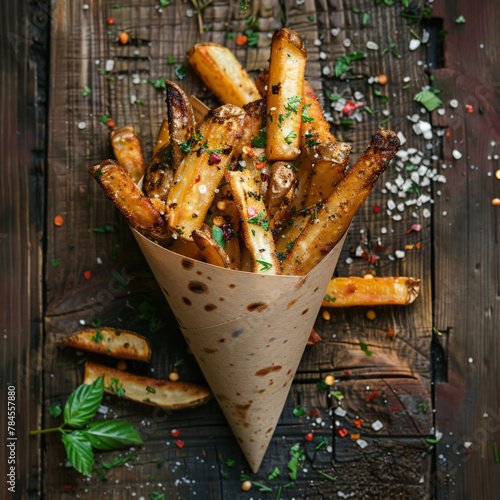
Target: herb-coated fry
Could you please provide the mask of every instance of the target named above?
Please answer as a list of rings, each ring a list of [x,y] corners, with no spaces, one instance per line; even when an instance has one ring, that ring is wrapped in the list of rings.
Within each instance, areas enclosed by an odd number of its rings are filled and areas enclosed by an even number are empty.
[[[149,343],[145,337],[133,332],[116,328],[106,327],[100,327],[96,328],[88,328],[74,334],[59,339],[58,343],[64,344],[71,347],[101,354],[120,359],[136,360],[149,362],[151,355],[151,351]]]
[[[259,99],[260,95],[254,83],[229,49],[214,43],[207,42],[197,44],[187,52],[189,60],[189,62],[208,88],[217,96],[222,103],[227,104],[232,104],[241,107],[248,103]]]
[[[280,264],[277,257],[269,219],[260,190],[260,179],[247,169],[241,172],[227,171],[225,175],[227,180],[230,184],[235,204],[240,214],[241,226],[241,235],[251,255],[253,271],[263,274],[281,274]]]
[[[316,218],[309,222],[296,241],[291,251],[282,263],[283,274],[292,275],[304,275],[314,268],[342,237],[357,210],[369,193],[380,175],[400,147],[399,141],[395,133],[391,131],[383,130],[374,134],[368,148],[360,157],[356,163],[348,172],[342,181],[338,184],[325,202],[319,206]]]
[[[245,115],[242,133],[242,135],[235,148],[234,152],[234,156],[237,157],[241,154],[244,148],[256,147],[265,148],[265,132],[261,131],[263,124],[263,120],[266,114],[266,100],[260,99],[244,106]],[[263,138],[264,138],[264,142],[262,143]]]
[[[133,127],[125,126],[112,131],[110,135],[114,154],[121,167],[129,174],[136,185],[144,175],[146,169],[146,165],[142,155],[139,139]]]
[[[264,197],[265,204],[270,218],[274,217],[274,216],[283,200],[290,190],[295,184],[295,175],[291,166],[291,165],[286,162],[275,162],[271,169],[267,190]]]
[[[186,155],[175,175],[175,181],[169,192],[167,203],[169,226],[185,239],[191,240],[193,231],[201,228],[208,210],[215,196],[215,191],[222,180],[235,145],[241,135],[244,114],[243,110],[232,105],[228,104],[209,112],[199,130],[196,131],[186,147]]]
[[[280,260],[283,260],[291,250],[296,240],[311,218],[311,213],[303,211],[287,222],[284,229],[277,237],[275,242],[278,255]]]
[[[266,155],[268,160],[292,160],[300,154],[300,133],[303,102],[302,94],[306,57],[306,51],[303,43],[298,34],[286,27],[275,32],[272,42],[271,51],[269,82],[267,97],[267,142]]]
[[[420,280],[408,277],[367,278],[355,277],[350,277],[346,278],[334,278],[330,282],[322,305],[326,307],[372,306],[395,304],[396,305],[409,305],[415,300],[419,293],[420,287]]]
[[[171,238],[166,223],[160,214],[154,207],[150,199],[143,194],[123,168],[115,160],[106,160],[91,168],[89,172],[101,186],[109,197],[131,225],[138,231],[152,240],[164,245]]]
[[[166,202],[169,190],[173,183],[175,170],[174,169],[172,151],[172,144],[168,142],[154,154],[154,155],[147,169],[143,184],[143,189],[145,194],[152,199],[159,199]]]
[[[293,203],[295,195],[295,180],[292,186],[283,198],[275,213],[273,215],[270,222],[270,228],[273,233],[273,236],[277,236],[282,227],[290,220],[292,213],[293,207],[294,207]]]
[[[233,268],[232,265],[231,260],[223,248],[218,242],[214,240],[212,230],[208,225],[204,224],[201,229],[193,231],[192,235],[195,242],[207,263],[220,267],[229,268]]]
[[[333,143],[337,140],[330,132],[330,125],[324,117],[320,103],[315,92],[307,81],[304,81],[303,88],[303,103],[301,131],[301,137],[306,138],[306,134],[309,136],[315,136],[317,141],[321,144]]]
[[[99,376],[104,376],[105,392],[138,402],[160,407],[164,409],[176,410],[195,407],[206,403],[212,398],[212,394],[208,388],[201,385],[187,382],[173,382],[136,375],[93,362],[87,360],[85,367],[84,384],[92,384]]]

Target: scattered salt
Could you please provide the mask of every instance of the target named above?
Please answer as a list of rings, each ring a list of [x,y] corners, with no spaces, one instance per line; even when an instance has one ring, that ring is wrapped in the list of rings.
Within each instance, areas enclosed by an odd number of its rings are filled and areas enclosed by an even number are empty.
[[[457,160],[458,160],[462,158],[462,155],[458,150],[454,149],[452,153],[452,156]]]
[[[361,439],[357,439],[359,440],[356,440],[357,445],[361,447],[360,448],[364,449],[365,448],[369,445],[368,444],[365,440]]]
[[[346,47],[350,47],[352,44],[351,40],[349,38],[345,38],[343,42],[344,46]]]
[[[379,45],[376,43],[372,41],[367,41],[366,46],[369,50],[377,50],[379,49]]]
[[[395,256],[400,259],[401,259],[405,257],[405,251],[401,250],[396,250],[395,252]]]
[[[420,46],[421,45],[421,41],[417,39],[413,38],[415,39],[410,40],[409,46],[409,50],[413,51],[417,50]]]
[[[371,424],[371,426],[375,431],[379,431],[380,430],[384,427],[382,423],[378,420]]]
[[[86,122],[82,121],[78,123],[78,129],[82,130],[86,128]]]
[[[449,103],[451,107],[456,108],[457,108],[459,104],[458,102],[459,101],[455,99],[451,99]]]
[[[336,37],[341,32],[341,28],[335,28],[331,29],[331,34]]]
[[[341,407],[339,405],[334,411],[335,414],[340,417],[344,417],[347,413],[348,412]]]

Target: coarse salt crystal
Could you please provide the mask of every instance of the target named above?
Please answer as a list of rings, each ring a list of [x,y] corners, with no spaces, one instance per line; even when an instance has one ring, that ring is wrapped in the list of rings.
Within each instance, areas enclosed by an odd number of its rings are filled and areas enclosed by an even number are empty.
[[[429,209],[425,208],[424,208],[422,212],[423,217],[425,218],[429,218],[431,215],[431,213]]]
[[[357,439],[356,442],[358,446],[363,449],[368,446],[368,444],[365,440],[361,439]]]
[[[401,259],[405,257],[405,251],[401,250],[396,250],[395,252],[395,256],[400,259]]]
[[[387,229],[386,227],[382,227],[381,230],[381,234],[385,234],[387,233]]]
[[[377,50],[379,49],[379,45],[376,43],[372,41],[367,41],[366,46],[369,50]]]
[[[378,420],[371,424],[371,426],[375,431],[379,431],[380,430],[384,427],[382,423]]]
[[[321,46],[322,43],[321,40],[317,39],[314,40],[314,45],[317,46]]]
[[[336,37],[341,32],[341,28],[335,28],[331,29],[331,34]]]
[[[207,190],[206,186],[202,184],[202,185],[199,186],[198,189],[201,194],[204,194]]]
[[[319,57],[319,58],[323,60],[327,58],[327,54],[324,52],[320,52]]]
[[[452,153],[452,156],[457,160],[458,160],[462,158],[462,155],[458,150],[454,149]]]
[[[440,116],[444,116],[446,112],[447,111],[443,108],[439,108],[438,107],[437,112]]]
[[[351,257],[347,257],[345,260],[346,264],[348,264],[348,265],[353,263],[353,259]]]
[[[82,130],[86,128],[86,122],[82,121],[78,123],[78,129]]]
[[[464,442],[464,446],[467,450],[472,444],[472,442]]]
[[[391,199],[390,198],[387,202],[387,206],[389,210],[394,210],[392,209],[396,208],[396,203]]]
[[[469,359],[468,357],[468,362],[471,363],[473,363],[473,359],[471,356]]]
[[[81,319],[80,318],[79,322],[81,325],[85,325],[86,324],[85,320]]]
[[[322,74],[326,76],[328,76],[331,72],[331,70],[329,66],[324,66],[322,69]]]
[[[458,102],[459,101],[455,99],[451,99],[449,103],[451,107],[456,108],[457,108],[459,104]]]
[[[114,69],[115,61],[112,59],[107,59],[105,65],[105,71],[108,72],[112,71]]]
[[[401,215],[397,214],[393,216],[393,220],[396,221],[401,221],[402,219]]]
[[[406,142],[406,138],[402,132],[400,130],[397,134],[397,136],[399,140],[401,145],[405,144]]]
[[[343,42],[344,46],[346,47],[350,47],[352,43],[350,39],[349,38],[345,38]]]
[[[409,46],[409,50],[413,51],[417,50],[420,46],[421,45],[421,41],[417,39],[413,38],[415,39],[410,40]]]
[[[334,411],[335,414],[340,417],[344,417],[347,413],[348,412],[341,407],[339,405]]]

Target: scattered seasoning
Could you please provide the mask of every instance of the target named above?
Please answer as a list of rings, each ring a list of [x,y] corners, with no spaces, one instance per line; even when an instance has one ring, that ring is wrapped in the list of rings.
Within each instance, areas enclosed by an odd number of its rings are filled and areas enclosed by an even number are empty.
[[[176,446],[181,449],[182,449],[184,445],[184,441],[181,440],[177,440],[176,442]]]
[[[500,198],[494,198],[492,201],[492,205],[495,206],[500,206]]]
[[[499,458],[498,449],[497,451],[497,446],[496,442],[493,442],[494,451],[495,461],[498,462],[499,462],[500,459]]]
[[[360,342],[360,346],[361,350],[365,352],[366,355],[371,356],[373,354],[372,351],[369,350],[367,345],[366,343]]]
[[[366,400],[368,402],[369,402],[379,395],[377,391],[378,390],[374,390],[368,397]]]
[[[175,68],[175,73],[178,78],[182,80],[183,79],[186,77],[186,69],[184,65],[181,65]]]
[[[344,437],[348,435],[348,431],[347,430],[343,428],[339,428],[338,430],[338,434],[342,437]]]
[[[112,25],[114,22],[114,18],[108,18],[107,20],[107,24]]]
[[[335,76],[339,78],[342,74],[351,70],[351,65],[350,67],[351,62],[362,59],[366,58],[366,53],[362,51],[357,51],[338,58],[335,65]]]
[[[333,376],[331,375],[329,375],[325,377],[325,384],[329,386],[332,386],[334,384],[335,380]]]
[[[120,42],[125,45],[126,44],[127,44],[129,40],[129,36],[126,32],[122,32],[121,34],[120,32],[119,38]]]
[[[51,259],[51,263],[52,267],[56,268],[59,264],[59,260],[57,259]]]
[[[387,82],[387,76],[384,74],[380,74],[378,77],[378,83],[381,85],[385,85]]]
[[[240,46],[242,46],[246,44],[248,40],[248,37],[245,35],[240,35],[236,37],[236,44]]]
[[[344,395],[339,391],[332,391],[331,394],[332,395],[339,401],[342,401],[340,400],[344,399]]]
[[[357,428],[361,429],[361,425],[363,421],[364,423],[364,419],[356,419],[352,421]]]
[[[376,316],[376,314],[374,310],[368,310],[366,314],[367,319],[371,320],[375,320]]]
[[[169,374],[169,380],[173,382],[177,382],[179,379],[180,378],[178,372],[174,371]]]
[[[322,316],[325,321],[329,321],[331,318],[331,316],[329,312],[330,311],[324,310],[323,309]]]
[[[174,437],[178,437],[180,433],[180,431],[176,429],[173,429],[171,432],[171,436]]]
[[[436,109],[443,104],[442,100],[431,90],[423,90],[415,95],[413,99],[414,101],[419,102],[430,112],[434,111]]]
[[[335,477],[333,477],[328,474],[321,471],[319,471],[320,474],[328,479],[332,481],[336,481],[337,478]]]
[[[304,439],[308,441],[312,441],[313,437],[313,433],[311,432],[307,434],[304,437]]]
[[[257,487],[259,492],[272,492],[272,489],[265,485],[261,483],[255,482],[257,481],[252,481],[251,484]]]
[[[305,414],[305,411],[302,405],[299,405],[299,406],[293,409],[293,415],[297,417],[299,417]]]
[[[460,15],[455,21],[456,24],[461,24],[466,23],[466,20],[464,16],[462,15]]]
[[[64,221],[62,216],[61,215],[57,215],[54,219],[54,225],[60,227],[58,226],[62,226]]]
[[[51,416],[51,417],[55,419],[59,417],[62,413],[62,412],[61,408],[59,404],[52,404],[49,409],[49,413]]]
[[[154,394],[156,393],[156,389],[148,385],[147,387],[146,385],[146,391],[150,393]]]
[[[92,271],[88,270],[84,272],[84,277],[88,280],[89,280],[91,276],[91,272]]]
[[[252,482],[250,480],[246,480],[242,483],[241,488],[244,491],[249,491],[252,487]]]
[[[425,414],[427,409],[427,408],[425,403],[420,403],[416,406],[423,409],[422,410]]]
[[[113,119],[112,118],[108,118],[106,124],[110,127],[114,127],[115,125],[115,123]]]

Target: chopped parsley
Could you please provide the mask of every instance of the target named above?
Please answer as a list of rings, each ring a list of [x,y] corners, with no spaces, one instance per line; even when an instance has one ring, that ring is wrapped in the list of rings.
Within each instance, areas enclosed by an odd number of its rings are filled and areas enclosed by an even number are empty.
[[[290,470],[289,475],[290,479],[295,480],[297,479],[297,468],[301,465],[301,461],[305,459],[305,452],[301,448],[300,442],[291,447],[290,451],[291,459],[287,465],[287,468]]]
[[[319,145],[319,141],[315,139],[319,137],[319,134],[309,133],[311,132],[306,132],[305,135],[305,140],[306,138],[305,145],[307,147],[313,147]]]
[[[272,264],[265,261],[259,260],[257,260],[255,261],[263,266],[259,271],[266,271],[272,268]]]
[[[302,122],[311,122],[315,120],[315,119],[309,116],[308,111],[308,107],[312,106],[312,104],[308,104],[304,105],[301,116]]]
[[[258,133],[258,135],[252,138],[252,147],[261,148],[265,148],[267,144],[267,140],[266,131],[261,129]]]
[[[329,296],[331,295],[326,294],[324,298],[324,300],[332,302],[333,302],[337,299],[334,297]]]
[[[186,69],[184,65],[181,65],[175,68],[175,73],[178,78],[182,80],[183,79],[186,77]]]
[[[91,340],[94,342],[99,343],[103,340],[103,336],[102,335],[101,330],[97,330],[95,335],[92,336]]]
[[[285,105],[285,109],[296,114],[298,113],[298,108],[302,99],[302,97],[294,96],[287,98],[287,104]]]
[[[442,104],[442,100],[433,92],[430,90],[424,90],[414,95],[414,101],[419,102],[430,112],[431,112],[438,108]]]
[[[297,138],[297,134],[293,131],[290,131],[284,139],[285,141],[288,145],[292,144],[292,139],[293,139]]]
[[[251,218],[246,221],[250,224],[252,224],[260,226],[266,231],[270,230],[269,229],[269,219],[265,214],[265,210],[263,209],[259,214]]]
[[[148,385],[147,387],[146,385],[146,391],[150,393],[154,394],[156,393],[156,389]]]
[[[182,153],[184,154],[188,154],[196,143],[202,140],[204,137],[198,129],[195,134],[195,132],[193,132],[190,138],[188,138],[186,142],[180,144],[179,147]],[[206,140],[205,143],[207,142]]]
[[[362,59],[366,58],[366,53],[363,51],[355,51],[345,56],[339,57],[336,62],[335,67],[335,76],[339,78],[342,74],[351,70],[351,65],[350,67],[351,62]]]
[[[121,385],[119,379],[113,378],[111,378],[110,382],[111,382],[109,387],[106,387],[106,389],[115,394],[120,398],[124,397],[125,391],[122,384]]]

